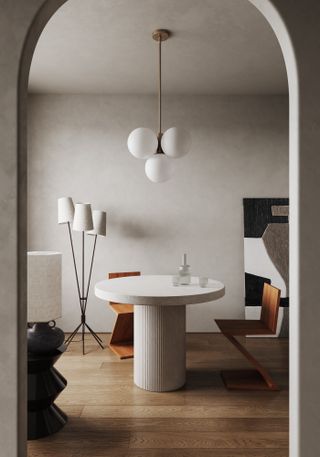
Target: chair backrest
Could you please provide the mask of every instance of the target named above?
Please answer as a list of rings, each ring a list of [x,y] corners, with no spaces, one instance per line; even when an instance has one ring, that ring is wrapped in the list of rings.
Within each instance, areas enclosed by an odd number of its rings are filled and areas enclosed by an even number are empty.
[[[113,279],[123,277],[136,276],[140,276],[141,274],[140,272],[136,271],[132,272],[113,272],[108,274],[108,278],[111,279]],[[126,305],[121,305],[121,310],[123,312],[128,312],[128,311],[132,312],[133,310],[133,305],[128,304]],[[115,302],[109,302],[110,305],[114,310],[116,306],[117,307],[118,304]],[[116,310],[116,312],[119,312],[120,310]]]
[[[276,333],[277,324],[278,318],[278,314],[280,302],[280,295],[281,291],[277,288],[267,283],[264,283],[261,314],[260,320],[273,332],[271,333]]]
[[[135,272],[117,272],[109,273],[108,277],[111,279],[123,277],[136,276],[140,276],[141,274],[141,272],[133,271]]]

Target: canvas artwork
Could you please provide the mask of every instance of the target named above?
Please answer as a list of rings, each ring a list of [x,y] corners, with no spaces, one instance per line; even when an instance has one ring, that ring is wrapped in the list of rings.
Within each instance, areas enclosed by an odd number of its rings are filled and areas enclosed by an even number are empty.
[[[266,282],[273,285],[281,290],[281,298],[276,336],[284,337],[288,336],[289,330],[289,222],[289,198],[244,198],[243,202],[244,210],[244,255],[245,277],[245,315],[247,319],[259,319],[261,310],[261,300],[263,285]]]

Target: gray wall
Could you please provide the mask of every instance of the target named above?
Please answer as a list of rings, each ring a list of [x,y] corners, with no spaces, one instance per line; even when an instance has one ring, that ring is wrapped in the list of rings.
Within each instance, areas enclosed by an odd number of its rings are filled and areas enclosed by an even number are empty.
[[[185,127],[192,133],[193,143],[192,152],[184,158],[176,161],[176,170],[173,180],[157,185],[148,181],[144,173],[144,162],[133,158],[126,149],[126,140],[130,131],[139,125],[156,129],[156,99],[146,96],[55,96],[33,95],[29,97],[28,204],[28,249],[33,250],[58,250],[63,252],[63,317],[60,324],[65,330],[72,330],[78,319],[74,274],[66,227],[57,225],[57,198],[61,196],[73,196],[75,201],[91,201],[94,208],[108,210],[108,238],[99,238],[92,284],[106,276],[108,271],[140,270],[144,273],[174,273],[184,252],[188,253],[193,273],[217,278],[226,284],[226,296],[222,300],[188,308],[187,329],[191,331],[214,331],[213,317],[244,317],[244,289],[242,197],[275,197],[288,196],[288,100],[286,96],[242,97],[183,96],[166,98],[164,106],[164,129],[176,124]],[[111,331],[114,319],[113,312],[91,293],[88,315],[93,327],[100,331]],[[75,232],[76,245],[80,249],[80,234]],[[88,236],[90,246],[93,240]]]

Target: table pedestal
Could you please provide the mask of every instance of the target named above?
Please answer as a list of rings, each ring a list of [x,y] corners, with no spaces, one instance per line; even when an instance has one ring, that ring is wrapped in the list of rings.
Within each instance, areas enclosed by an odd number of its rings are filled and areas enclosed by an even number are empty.
[[[134,307],[134,381],[137,386],[146,390],[159,392],[170,391],[178,389],[185,384],[186,374],[186,350],[185,346],[186,322],[186,306],[155,306],[139,305]]]

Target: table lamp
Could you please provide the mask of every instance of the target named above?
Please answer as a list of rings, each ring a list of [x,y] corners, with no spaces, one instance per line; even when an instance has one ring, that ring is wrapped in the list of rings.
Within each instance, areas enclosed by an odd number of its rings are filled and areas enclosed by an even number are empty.
[[[33,325],[28,330],[28,351],[31,353],[39,354],[52,352],[64,343],[64,332],[55,326],[55,320],[61,316],[62,312],[61,289],[61,274],[62,254],[58,252],[44,251],[28,251],[27,268],[27,280],[28,292],[27,296],[28,316],[28,323]]]

